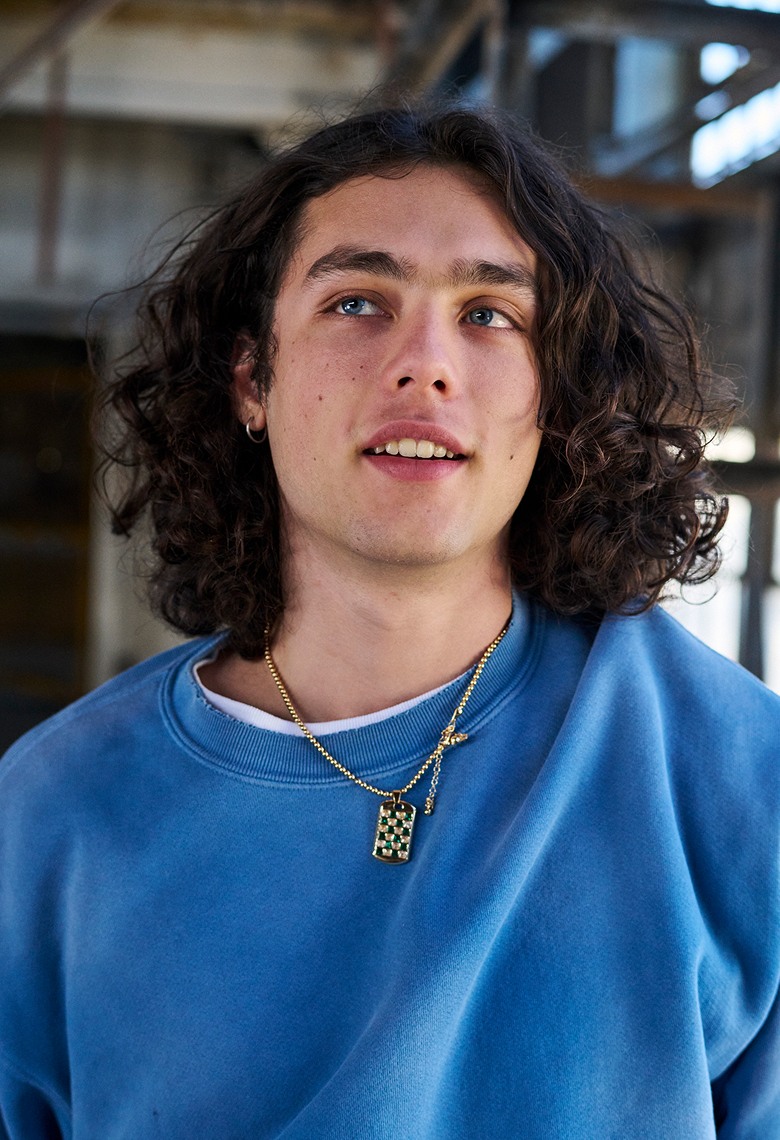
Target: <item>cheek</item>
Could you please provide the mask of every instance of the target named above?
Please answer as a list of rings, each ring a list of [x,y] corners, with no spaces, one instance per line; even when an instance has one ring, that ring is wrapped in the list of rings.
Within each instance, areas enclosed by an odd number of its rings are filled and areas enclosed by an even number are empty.
[[[278,474],[293,478],[302,477],[315,466],[319,468],[323,461],[334,448],[339,427],[338,402],[318,376],[312,384],[284,383],[292,378],[279,378],[269,398],[267,409],[268,428],[274,463]]]
[[[483,405],[491,423],[491,432],[497,432],[514,447],[526,449],[533,440],[537,446],[542,434],[538,423],[540,402],[538,385],[534,376],[518,378],[516,374],[509,378],[507,383],[491,391],[489,401],[486,399]]]

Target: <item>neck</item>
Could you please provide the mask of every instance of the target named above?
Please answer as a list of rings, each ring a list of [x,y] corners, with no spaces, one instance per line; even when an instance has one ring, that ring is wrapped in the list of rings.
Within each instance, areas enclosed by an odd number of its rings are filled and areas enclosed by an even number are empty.
[[[361,590],[353,582],[348,589],[343,581],[320,584],[323,590],[307,591],[304,597],[297,594],[273,643],[273,654],[282,675],[303,707],[298,710],[305,720],[322,721],[366,714],[404,701],[450,681],[472,666],[505,623],[511,610],[511,591],[508,582],[458,582],[446,593],[439,582],[428,583],[427,588],[399,591],[375,586]]]
[[[303,575],[292,584],[285,614],[272,642],[273,657],[301,718],[310,723],[342,719],[379,711],[445,684],[471,667],[507,621],[511,610],[511,590],[508,569],[502,565],[447,577],[439,571],[417,576],[413,584],[407,576],[389,574],[381,581],[373,573],[370,582],[344,576],[344,572]],[[248,662],[235,659],[224,662],[221,671],[212,666],[205,682],[223,693],[288,719],[288,714],[264,660]]]

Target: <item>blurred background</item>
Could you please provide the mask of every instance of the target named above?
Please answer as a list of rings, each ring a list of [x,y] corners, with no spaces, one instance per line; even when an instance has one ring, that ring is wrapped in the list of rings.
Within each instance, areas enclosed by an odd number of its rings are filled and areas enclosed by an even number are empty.
[[[0,745],[92,686],[176,639],[147,613],[131,555],[110,533],[92,488],[86,317],[94,298],[134,283],[203,207],[219,201],[261,168],[269,148],[344,110],[385,84],[398,92],[455,92],[466,104],[492,103],[518,111],[561,150],[590,194],[638,227],[653,267],[675,293],[688,299],[706,330],[711,356],[733,376],[746,404],[742,422],[711,450],[732,505],[720,579],[666,603],[697,634],[780,690],[780,458],[780,0],[378,0],[1,0],[0,16]],[[118,355],[132,343],[132,297],[117,295],[101,302],[90,321],[90,347],[102,357]]]

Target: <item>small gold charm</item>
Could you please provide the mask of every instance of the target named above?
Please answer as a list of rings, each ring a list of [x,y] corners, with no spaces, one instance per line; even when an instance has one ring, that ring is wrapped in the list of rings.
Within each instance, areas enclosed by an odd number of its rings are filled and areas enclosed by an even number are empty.
[[[462,733],[454,732],[454,725],[450,723],[444,731],[441,738],[441,745],[445,747],[465,742],[468,738],[468,734]]]
[[[373,855],[382,862],[395,864],[409,861],[411,853],[411,845],[416,809],[414,805],[400,799],[400,792],[394,792],[391,798],[381,802],[374,841]]]

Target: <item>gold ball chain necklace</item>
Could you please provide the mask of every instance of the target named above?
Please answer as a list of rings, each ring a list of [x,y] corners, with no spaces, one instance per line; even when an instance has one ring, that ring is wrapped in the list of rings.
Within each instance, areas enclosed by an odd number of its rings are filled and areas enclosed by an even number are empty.
[[[383,863],[396,864],[408,862],[411,856],[412,838],[417,808],[401,798],[413,788],[432,765],[433,770],[428,794],[425,801],[424,814],[433,814],[443,755],[446,749],[468,740],[468,734],[455,731],[456,720],[461,716],[487,662],[505,635],[509,625],[509,621],[487,647],[475,666],[463,695],[442,732],[436,746],[413,777],[402,788],[392,791],[381,789],[363,780],[335,758],[314,735],[299,716],[270,652],[270,630],[266,627],[264,657],[278,690],[293,721],[312,745],[343,775],[362,788],[382,798],[375,833],[372,854]]]

